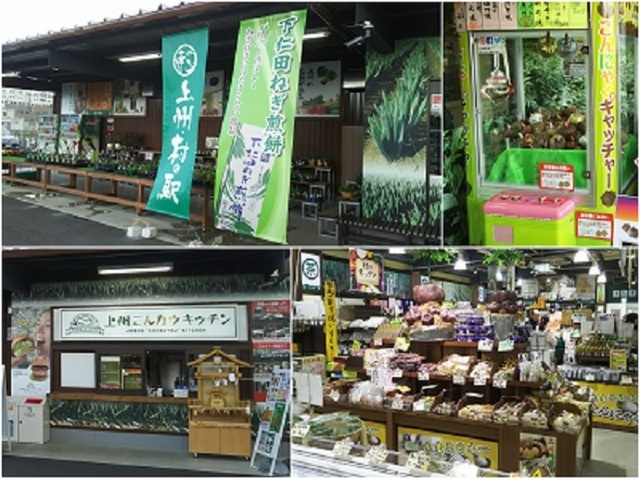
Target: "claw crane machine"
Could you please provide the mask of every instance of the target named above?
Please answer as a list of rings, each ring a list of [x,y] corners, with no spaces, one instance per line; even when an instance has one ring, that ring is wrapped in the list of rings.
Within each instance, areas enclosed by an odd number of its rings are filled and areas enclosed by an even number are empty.
[[[618,48],[624,41],[619,21],[635,23],[635,40],[637,44],[637,2],[460,2],[455,4],[456,28],[460,34],[461,84],[467,165],[467,179],[471,187],[468,199],[470,244],[515,246],[542,245],[610,245],[613,239],[613,226],[617,200],[620,193],[620,177],[623,148],[634,149],[629,138],[623,146],[620,129],[621,105],[619,90]],[[635,134],[637,139],[637,116],[634,103],[628,110],[636,120]],[[631,55],[633,71],[637,70],[637,55]],[[637,85],[637,71],[633,89]]]

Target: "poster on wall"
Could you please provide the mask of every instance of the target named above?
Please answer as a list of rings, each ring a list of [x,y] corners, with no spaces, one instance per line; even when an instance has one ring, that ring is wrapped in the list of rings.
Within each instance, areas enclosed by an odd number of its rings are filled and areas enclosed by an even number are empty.
[[[358,248],[349,248],[349,255],[350,283],[350,290],[371,293],[380,293],[385,292],[384,279],[384,259],[382,255]]]
[[[638,245],[639,226],[638,217],[638,197],[624,196],[621,195],[617,197],[614,221],[613,242],[614,246]]]
[[[51,334],[51,313],[50,308],[14,306],[11,315],[11,396],[44,396],[50,392],[50,371],[51,345],[52,341]]]
[[[84,113],[86,109],[86,104],[87,86],[85,82],[75,82],[71,83],[63,83],[61,90],[61,115],[79,115]]]
[[[297,111],[297,116],[327,116],[336,117],[340,115],[340,104],[341,84],[342,80],[341,73],[341,61],[332,61],[330,62],[321,62],[305,63],[301,65],[300,72],[298,92]]]
[[[301,252],[300,257],[300,269],[302,285],[302,290],[320,291],[321,287],[321,259],[319,255]]]
[[[39,115],[37,121],[38,128],[37,131],[37,139],[36,148],[38,152],[49,154],[55,154],[57,151],[58,142],[59,122],[58,124],[59,119],[58,115]]]
[[[525,476],[534,477],[553,477],[556,475],[557,453],[557,438],[553,436],[542,435],[520,432],[520,448],[519,471],[525,471]]]
[[[81,115],[78,132],[79,152],[85,159],[90,160],[95,153],[97,155],[100,149],[101,117],[99,116],[87,115]]]
[[[424,38],[396,41],[394,53],[384,55],[367,48],[364,117],[366,118],[363,163],[362,194],[362,215],[367,218],[413,226],[424,226],[428,220],[426,179],[427,175],[427,151],[429,147],[429,134],[428,127],[429,79],[440,78],[441,56],[441,38]]]
[[[214,219],[217,228],[282,244],[286,243],[288,215],[292,146],[302,42],[306,19],[306,10],[302,10],[243,21],[240,26],[229,99],[221,129],[219,146],[214,198]]]
[[[142,82],[125,79],[115,79],[113,85],[113,115],[145,116],[147,99],[142,96]]]
[[[579,300],[592,301],[595,299],[596,291],[596,276],[588,275],[576,275],[576,281],[575,298]]]
[[[80,115],[68,115],[62,114],[60,117],[58,143],[58,154],[65,154],[74,155],[78,153],[79,149],[79,137]]]
[[[205,73],[205,84],[201,112],[201,116],[223,116],[224,108],[223,102],[224,96],[224,70],[220,70]]]
[[[191,190],[197,145],[200,108],[202,100],[209,41],[209,28],[204,28],[175,34],[162,36],[163,106],[163,127],[162,154],[154,184],[147,203],[148,210],[184,219],[190,219]]]
[[[112,113],[113,101],[113,82],[87,82],[86,105],[86,113],[93,115],[109,115]]]
[[[449,461],[455,456],[457,462],[481,465],[486,468],[497,469],[498,465],[498,443],[491,441],[443,433],[400,426],[397,430],[398,438],[398,450],[411,451],[425,450],[430,459],[442,461]]]

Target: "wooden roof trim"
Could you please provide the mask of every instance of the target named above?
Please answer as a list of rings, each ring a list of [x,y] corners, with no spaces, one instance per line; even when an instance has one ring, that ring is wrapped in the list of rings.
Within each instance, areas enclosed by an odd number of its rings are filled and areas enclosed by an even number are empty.
[[[250,368],[253,367],[252,365],[236,358],[230,355],[219,348],[214,348],[213,350],[204,356],[186,364],[189,366],[196,366],[201,364],[215,356],[221,356],[234,363],[241,366]]]

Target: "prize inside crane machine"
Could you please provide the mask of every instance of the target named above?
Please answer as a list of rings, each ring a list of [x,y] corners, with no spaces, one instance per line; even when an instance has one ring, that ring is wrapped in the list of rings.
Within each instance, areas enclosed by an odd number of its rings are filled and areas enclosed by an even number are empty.
[[[617,204],[622,195],[637,196],[638,125],[637,121],[636,90],[638,82],[637,59],[638,2],[457,2],[455,6],[455,21],[460,40],[461,69],[460,73],[467,163],[467,179],[471,186],[468,202],[470,243],[492,245],[610,245],[613,240],[613,227]]]

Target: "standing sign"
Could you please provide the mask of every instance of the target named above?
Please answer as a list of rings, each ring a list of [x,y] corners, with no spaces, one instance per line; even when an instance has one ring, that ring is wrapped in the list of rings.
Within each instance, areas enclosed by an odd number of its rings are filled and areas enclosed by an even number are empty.
[[[319,255],[312,254],[301,252],[300,257],[300,269],[302,281],[302,290],[309,290],[320,291],[321,287],[321,260]]]
[[[335,283],[331,281],[325,281],[324,286],[325,320],[325,335],[326,357],[327,362],[331,362],[338,353],[338,323],[336,301],[336,290]]]
[[[270,467],[269,474],[273,475],[275,468],[290,403],[291,376],[290,369],[273,371],[267,394],[266,408],[261,418],[261,422],[255,443],[250,466],[255,467],[255,460],[257,455],[261,455],[270,459]]]
[[[58,143],[59,121],[58,115],[39,115],[37,121],[38,125],[37,138],[37,143],[36,150],[42,153],[53,154],[57,153]]]
[[[86,109],[86,92],[87,84],[83,82],[77,82],[73,83],[62,83],[61,106],[61,114],[64,115],[68,114],[71,115],[79,115],[84,113]]]
[[[306,11],[302,10],[241,22],[229,100],[220,135],[217,170],[222,174],[216,175],[214,214],[216,228],[284,244],[286,242],[292,147],[303,33],[306,21]]]
[[[163,136],[162,155],[154,185],[148,200],[147,209],[189,220],[191,189],[198,135],[198,123],[203,93],[209,38],[209,30],[204,28],[172,35],[164,36],[162,44],[163,57]]]

